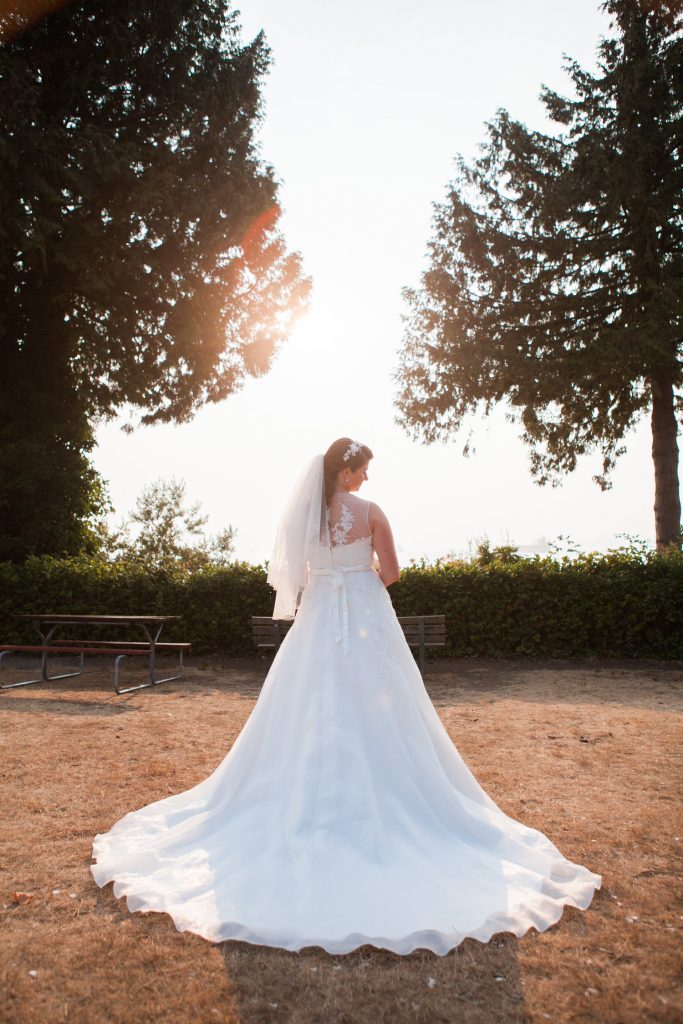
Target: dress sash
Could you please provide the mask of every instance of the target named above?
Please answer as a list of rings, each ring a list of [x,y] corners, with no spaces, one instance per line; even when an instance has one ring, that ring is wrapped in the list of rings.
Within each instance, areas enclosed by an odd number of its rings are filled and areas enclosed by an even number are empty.
[[[372,565],[366,562],[362,564],[342,565],[327,568],[313,568],[309,570],[310,575],[325,576],[330,577],[331,586],[337,595],[333,605],[333,624],[334,636],[337,643],[342,642],[344,654],[349,654],[348,607],[345,580],[345,574],[350,572],[367,571],[375,571]]]

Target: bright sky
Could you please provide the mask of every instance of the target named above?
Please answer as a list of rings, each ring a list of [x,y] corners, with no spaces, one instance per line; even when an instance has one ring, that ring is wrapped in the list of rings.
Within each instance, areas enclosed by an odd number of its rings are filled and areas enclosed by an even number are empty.
[[[241,10],[245,40],[263,28],[275,59],[265,88],[266,117],[261,136],[263,153],[282,181],[283,228],[290,247],[300,250],[315,286],[311,309],[268,373],[219,405],[205,407],[190,425],[147,427],[128,437],[116,423],[99,429],[96,466],[108,482],[118,518],[131,509],[142,488],[157,478],[185,478],[189,499],[201,501],[212,533],[231,523],[237,530],[237,557],[256,563],[268,558],[281,510],[304,463],[340,436],[351,436],[374,449],[368,480],[359,493],[381,505],[392,524],[401,563],[465,551],[479,539],[524,545],[566,534],[588,551],[619,545],[619,532],[654,539],[653,476],[649,422],[643,419],[627,440],[628,452],[618,463],[612,490],[604,493],[590,479],[600,468],[599,455],[585,458],[560,488],[540,487],[531,480],[526,449],[502,410],[473,423],[475,454],[462,456],[467,429],[452,443],[427,446],[411,440],[395,423],[393,372],[401,342],[402,286],[418,284],[431,228],[432,202],[442,200],[457,152],[470,159],[484,136],[484,123],[501,107],[534,128],[546,126],[538,96],[542,83],[566,92],[569,82],[561,67],[564,52],[593,69],[597,41],[608,25],[595,0],[421,0],[348,0],[344,5],[305,0],[244,0]]]

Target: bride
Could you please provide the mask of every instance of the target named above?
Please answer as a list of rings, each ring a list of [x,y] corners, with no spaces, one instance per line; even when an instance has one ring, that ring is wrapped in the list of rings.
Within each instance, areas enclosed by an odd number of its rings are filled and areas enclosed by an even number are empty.
[[[179,931],[189,930],[213,942],[231,939],[295,950],[314,944],[338,955],[368,943],[403,955],[422,947],[442,956],[469,936],[486,943],[495,932],[508,931],[520,937],[532,927],[542,932],[560,919],[565,904],[585,909],[602,877],[566,858],[544,834],[507,816],[477,782],[448,735],[426,691],[386,590],[400,575],[390,524],[378,506],[355,495],[366,478],[371,449],[346,437],[309,462],[295,488],[279,528],[267,578],[276,591],[274,618],[294,618],[240,735],[213,773],[193,788],[130,812],[94,840],[92,874],[99,887],[113,880],[115,897],[126,897],[129,910],[168,912]]]

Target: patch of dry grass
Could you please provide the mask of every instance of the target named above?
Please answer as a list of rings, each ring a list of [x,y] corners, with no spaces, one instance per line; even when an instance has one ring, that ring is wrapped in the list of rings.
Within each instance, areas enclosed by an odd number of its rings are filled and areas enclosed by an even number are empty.
[[[679,969],[683,912],[681,904],[680,817],[681,663],[496,661],[469,659],[430,665],[425,683],[450,735],[481,783],[507,813],[546,833],[567,856],[603,875],[603,886],[586,912],[567,907],[560,921],[542,934],[530,930],[521,940],[502,932],[486,945],[470,939],[443,958],[423,950],[404,957],[368,946],[340,957],[313,946],[299,953],[234,942],[214,945],[194,935],[178,933],[166,914],[130,914],[108,887],[100,891],[89,872],[92,839],[128,811],[196,784],[220,762],[245,723],[267,670],[267,662],[194,658],[183,681],[123,696],[112,694],[110,673],[101,664],[81,678],[0,693],[1,758],[3,814],[0,872],[0,1020],[14,1024],[145,1022],[290,1022],[294,1024],[404,1024],[597,1021],[615,1024],[680,1021],[683,1017]],[[11,901],[17,891],[33,894],[25,904]]]

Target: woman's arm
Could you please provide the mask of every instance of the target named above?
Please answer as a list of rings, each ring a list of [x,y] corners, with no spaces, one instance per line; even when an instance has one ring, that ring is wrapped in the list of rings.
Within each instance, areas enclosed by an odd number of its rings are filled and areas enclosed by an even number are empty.
[[[380,566],[379,576],[386,588],[400,579],[400,571],[392,531],[387,517],[375,503],[371,503],[368,515],[368,522],[372,532],[373,546],[379,560]]]

